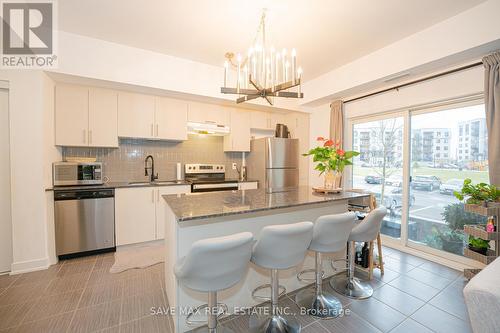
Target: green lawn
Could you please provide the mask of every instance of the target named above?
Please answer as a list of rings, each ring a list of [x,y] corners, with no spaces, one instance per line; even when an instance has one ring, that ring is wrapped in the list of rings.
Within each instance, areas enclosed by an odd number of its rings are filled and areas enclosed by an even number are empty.
[[[470,178],[474,183],[480,182],[484,182],[489,183],[488,172],[486,171],[480,171],[462,170],[462,171],[451,169],[443,169],[424,167],[421,167],[413,169],[413,175],[432,175],[436,176],[440,178],[442,182],[446,182],[448,180],[453,178],[462,179]],[[354,166],[354,175],[357,176],[378,175],[381,174],[381,168],[359,167]],[[398,169],[390,176],[402,175],[402,170]]]

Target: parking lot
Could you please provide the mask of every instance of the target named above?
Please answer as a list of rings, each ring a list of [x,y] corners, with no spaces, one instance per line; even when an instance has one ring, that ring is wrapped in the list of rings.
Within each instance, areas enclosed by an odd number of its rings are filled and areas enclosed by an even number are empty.
[[[410,208],[410,216],[427,219],[436,222],[441,222],[442,218],[441,214],[447,205],[458,202],[458,200],[452,195],[439,193],[438,189],[431,192],[423,190],[414,189],[411,191],[415,199],[414,203]],[[367,184],[365,181],[364,176],[354,176],[353,183],[353,188],[361,188],[372,191],[379,194],[381,190],[381,184]],[[390,195],[393,190],[398,188],[396,187],[385,185],[385,196]],[[400,212],[395,212],[393,213],[397,214]]]

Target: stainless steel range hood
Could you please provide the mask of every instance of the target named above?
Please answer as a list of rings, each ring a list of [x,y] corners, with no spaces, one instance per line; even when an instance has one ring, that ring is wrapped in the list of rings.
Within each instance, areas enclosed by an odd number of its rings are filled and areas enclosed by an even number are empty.
[[[221,125],[211,122],[206,122],[202,123],[196,122],[187,122],[188,134],[199,134],[206,135],[223,136],[229,134],[230,130],[229,126]]]

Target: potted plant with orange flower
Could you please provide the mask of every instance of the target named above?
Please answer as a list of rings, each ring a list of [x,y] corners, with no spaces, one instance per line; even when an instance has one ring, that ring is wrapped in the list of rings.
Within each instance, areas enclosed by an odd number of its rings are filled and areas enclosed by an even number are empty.
[[[324,190],[335,190],[340,189],[340,185],[341,179],[345,166],[352,165],[352,158],[359,155],[359,152],[353,151],[345,151],[340,148],[340,141],[335,142],[331,139],[327,139],[319,136],[316,140],[322,144],[306,153],[302,156],[313,156],[313,162],[317,163],[314,169],[320,171],[320,176],[324,174]]]

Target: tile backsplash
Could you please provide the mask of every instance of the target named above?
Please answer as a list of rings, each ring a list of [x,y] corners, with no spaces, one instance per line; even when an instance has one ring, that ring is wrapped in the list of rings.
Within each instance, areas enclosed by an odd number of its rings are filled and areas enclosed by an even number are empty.
[[[159,180],[172,180],[176,178],[176,165],[179,161],[184,169],[184,163],[203,163],[224,164],[226,168],[226,178],[238,178],[237,172],[231,168],[233,161],[240,166],[242,161],[242,153],[223,153],[223,136],[209,136],[189,135],[188,140],[183,142],[152,141],[137,139],[120,139],[119,148],[106,148],[64,147],[62,151],[63,159],[70,157],[95,157],[98,161],[103,162],[104,176],[108,178],[110,182],[141,181],[147,181],[148,177],[144,173],[144,160],[146,156],[151,155],[155,158],[155,173],[159,173]]]

